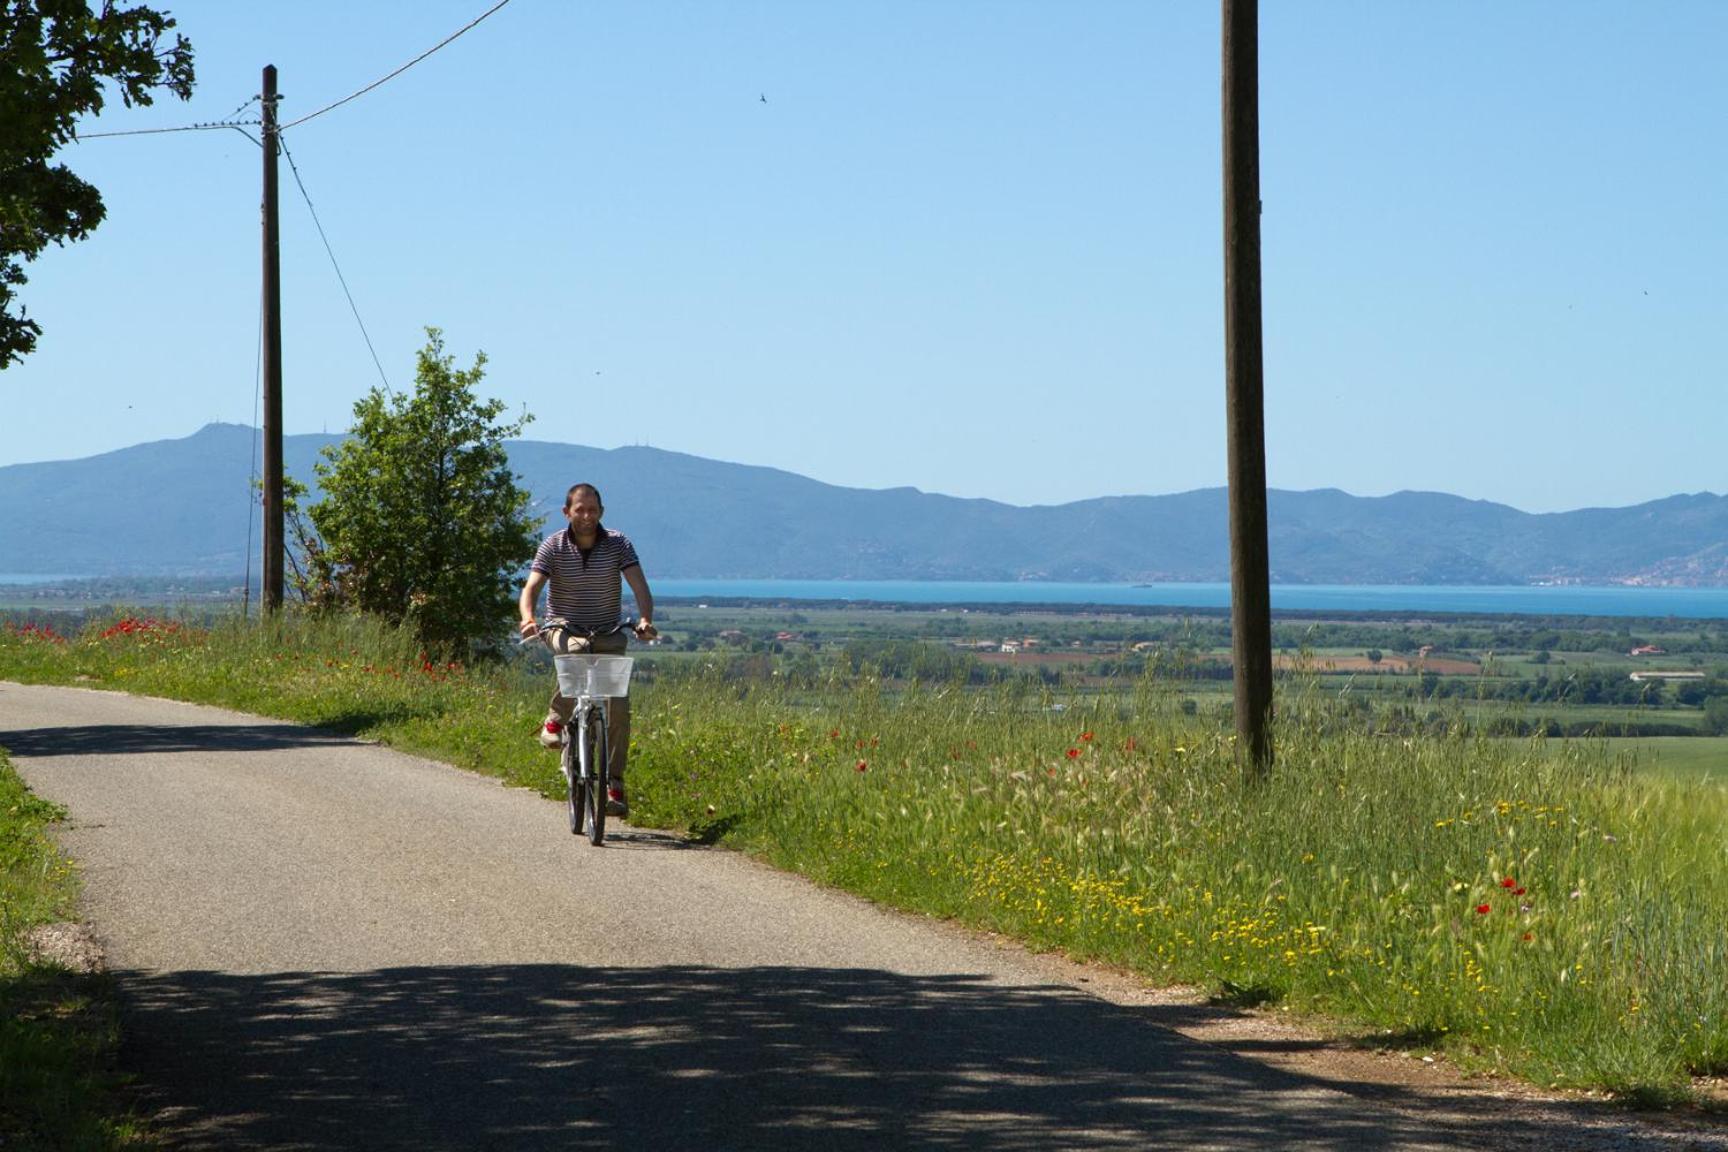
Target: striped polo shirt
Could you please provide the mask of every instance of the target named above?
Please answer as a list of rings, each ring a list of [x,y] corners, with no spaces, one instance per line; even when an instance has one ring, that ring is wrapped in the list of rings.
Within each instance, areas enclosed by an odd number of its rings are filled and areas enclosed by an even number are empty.
[[[548,576],[548,602],[551,615],[565,618],[572,626],[597,630],[609,629],[618,621],[621,610],[621,576],[626,569],[639,566],[639,559],[629,539],[620,532],[607,530],[602,525],[597,528],[597,541],[585,556],[577,546],[569,528],[549,536],[541,543],[531,564],[531,570]]]

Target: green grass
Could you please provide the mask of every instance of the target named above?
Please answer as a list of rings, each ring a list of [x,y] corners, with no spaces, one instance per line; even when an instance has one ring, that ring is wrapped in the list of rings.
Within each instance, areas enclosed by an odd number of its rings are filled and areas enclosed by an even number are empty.
[[[1728,784],[1728,737],[1704,737],[1685,737],[1610,738],[1601,742],[1606,754],[1616,757],[1625,757],[1643,771],[1670,776],[1679,780],[1706,779],[1719,784]]]
[[[115,1094],[114,1055],[118,1041],[112,997],[104,977],[71,973],[37,961],[26,944],[31,929],[71,917],[77,885],[71,866],[54,848],[47,829],[65,815],[60,809],[32,796],[0,749],[0,1147],[85,1150],[147,1147],[134,1125],[124,1118]]]
[[[1194,983],[1436,1045],[1469,1068],[1515,1073],[1539,1084],[1601,1088],[1646,1101],[1685,1097],[1691,1076],[1728,1072],[1728,790],[1690,773],[1643,772],[1604,743],[1374,737],[1332,692],[1299,682],[1281,685],[1278,771],[1257,785],[1241,779],[1230,734],[1179,706],[1187,686],[1148,679],[1114,693],[1066,696],[1017,684],[981,692],[833,674],[821,683],[741,682],[689,662],[650,671],[637,682],[632,804],[638,822],[688,830],[887,903],[1015,935],[1036,947],[1125,966],[1156,982]],[[0,676],[114,687],[212,702],[354,732],[554,792],[553,762],[527,738],[547,692],[543,670],[430,667],[402,637],[356,621],[321,624],[289,618],[270,627],[225,626],[215,632],[96,628],[70,641],[0,635]]]

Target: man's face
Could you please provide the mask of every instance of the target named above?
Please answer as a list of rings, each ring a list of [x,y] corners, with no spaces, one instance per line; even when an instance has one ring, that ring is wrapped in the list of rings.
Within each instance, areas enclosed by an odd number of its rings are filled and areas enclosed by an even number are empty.
[[[583,491],[577,493],[564,508],[571,528],[579,535],[585,535],[594,531],[599,523],[603,508],[596,498],[591,492]]]

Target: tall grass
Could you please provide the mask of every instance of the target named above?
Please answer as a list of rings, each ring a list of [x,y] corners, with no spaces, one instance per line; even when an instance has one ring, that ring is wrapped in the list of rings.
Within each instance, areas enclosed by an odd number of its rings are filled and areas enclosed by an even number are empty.
[[[1197,983],[1231,997],[1325,1014],[1389,1040],[1442,1048],[1470,1067],[1515,1073],[1542,1084],[1603,1088],[1652,1100],[1684,1095],[1689,1076],[1728,1072],[1728,871],[1728,792],[1707,782],[1644,777],[1599,745],[1370,735],[1339,702],[1298,681],[1282,686],[1276,772],[1260,783],[1244,782],[1231,736],[1184,712],[1168,684],[1154,675],[1111,696],[1080,699],[1016,684],[978,693],[953,684],[892,685],[867,672],[793,684],[776,677],[745,683],[689,663],[638,678],[632,776],[634,819],[745,847],[776,863],[889,903],[1013,934],[1031,944],[1128,967],[1152,980]],[[402,636],[359,623],[286,620],[266,628],[231,626],[207,632],[98,628],[64,643],[13,634],[0,639],[0,675],[116,686],[225,704],[383,739],[553,792],[557,775],[529,736],[547,690],[543,670],[431,666]]]

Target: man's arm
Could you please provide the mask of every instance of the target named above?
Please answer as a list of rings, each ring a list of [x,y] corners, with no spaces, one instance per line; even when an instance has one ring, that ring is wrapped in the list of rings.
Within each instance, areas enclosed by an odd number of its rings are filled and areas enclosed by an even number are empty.
[[[541,591],[548,579],[547,574],[539,571],[531,571],[519,597],[519,632],[525,639],[536,634],[537,628],[534,621],[535,609]]]
[[[657,635],[652,619],[654,609],[652,593],[639,563],[623,571],[624,578],[631,590],[638,609],[639,621],[635,628],[636,634],[643,639],[650,639]]]

